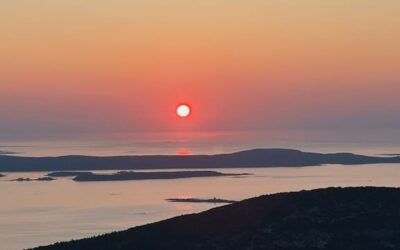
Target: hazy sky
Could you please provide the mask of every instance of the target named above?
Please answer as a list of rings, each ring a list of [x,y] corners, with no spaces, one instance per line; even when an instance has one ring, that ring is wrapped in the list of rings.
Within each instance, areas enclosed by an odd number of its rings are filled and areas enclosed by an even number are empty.
[[[0,0],[0,138],[48,136],[156,131],[215,131],[286,129],[375,130],[400,129],[400,1],[396,0],[205,0],[112,0],[83,1],[79,0]],[[180,120],[174,114],[174,107],[183,100],[193,105],[193,115],[188,120]]]

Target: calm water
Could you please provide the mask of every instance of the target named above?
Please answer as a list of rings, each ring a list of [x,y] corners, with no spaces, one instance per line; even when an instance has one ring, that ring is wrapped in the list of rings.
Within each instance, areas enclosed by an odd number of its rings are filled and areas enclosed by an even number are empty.
[[[167,203],[165,198],[184,197],[209,198],[217,197],[238,200],[264,194],[332,186],[400,186],[400,164],[377,164],[375,165],[349,166],[333,165],[317,167],[249,169],[220,169],[221,172],[250,173],[254,175],[240,178],[230,177],[197,178],[173,180],[152,180],[112,182],[78,183],[73,181],[69,178],[61,178],[51,182],[12,182],[8,180],[20,177],[40,177],[46,173],[7,173],[6,177],[1,178],[0,189],[1,204],[0,209],[0,249],[9,250],[19,249],[52,243],[58,241],[86,237],[156,221],[178,215],[198,212],[216,206],[212,204]]]
[[[13,182],[9,180],[21,177],[38,178],[47,173],[7,173],[6,177],[0,178],[0,250],[11,250],[53,243],[57,241],[86,237],[156,221],[174,216],[202,211],[216,206],[212,204],[167,203],[164,199],[180,197],[211,198],[215,197],[238,200],[264,194],[332,186],[360,186],[364,185],[385,186],[400,186],[400,164],[398,165],[331,166],[294,168],[237,169],[220,169],[221,172],[250,173],[254,174],[244,178],[223,177],[171,180],[77,183],[68,178],[60,178],[51,182]],[[388,153],[400,153],[399,133],[388,132],[372,139],[352,133],[324,132],[319,135],[305,131],[301,133],[288,131],[265,133],[255,133],[219,133],[196,133],[124,135],[99,138],[64,138],[56,140],[39,140],[1,141],[0,151],[14,152],[22,156],[52,156],[78,154],[83,155],[130,155],[153,154],[213,154],[237,151],[253,148],[293,148],[316,152],[349,152],[373,155]]]

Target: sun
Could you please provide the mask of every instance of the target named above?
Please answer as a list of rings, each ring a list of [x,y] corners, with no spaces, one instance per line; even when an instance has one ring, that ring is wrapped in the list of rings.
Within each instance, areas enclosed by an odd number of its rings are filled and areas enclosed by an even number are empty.
[[[189,105],[185,104],[181,104],[177,107],[176,112],[178,116],[183,118],[188,117],[191,113],[191,107],[190,109]]]

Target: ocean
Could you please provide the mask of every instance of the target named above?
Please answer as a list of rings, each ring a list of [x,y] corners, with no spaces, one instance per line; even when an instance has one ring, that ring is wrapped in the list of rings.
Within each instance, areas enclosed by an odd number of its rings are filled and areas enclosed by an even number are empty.
[[[234,177],[230,176],[166,180],[151,180],[104,182],[75,182],[70,178],[59,178],[50,182],[16,182],[11,180],[22,177],[35,178],[46,176],[44,172],[2,173],[7,176],[0,178],[0,249],[15,250],[97,235],[157,221],[184,214],[195,213],[219,206],[222,204],[188,203],[172,203],[164,200],[168,198],[220,198],[232,200],[240,200],[265,194],[337,186],[385,186],[396,187],[400,186],[400,164],[373,164],[348,166],[332,165],[313,167],[212,169],[225,173],[250,173],[248,176]],[[303,135],[296,137],[289,133],[276,138],[254,134],[245,134],[240,138],[234,133],[182,134],[173,136],[160,134],[148,136],[124,136],[111,138],[89,138],[77,137],[59,140],[27,140],[1,141],[0,151],[20,156],[96,155],[100,156],[113,155],[186,154],[213,154],[226,153],[254,148],[292,148],[315,152],[351,152],[369,155],[396,154],[400,153],[400,147],[395,141],[379,140],[369,141],[351,138],[347,142],[344,137],[319,139]]]
[[[271,168],[217,169],[217,171],[228,173],[250,173],[251,175],[243,177],[214,177],[166,180],[151,180],[83,183],[75,182],[70,178],[62,178],[49,182],[15,182],[10,180],[22,177],[34,178],[44,176],[45,172],[15,173],[5,173],[0,182],[0,195],[2,202],[0,208],[0,235],[1,249],[10,250],[15,250],[69,240],[92,236],[157,221],[179,215],[199,212],[221,205],[215,204],[189,203],[171,203],[166,201],[167,198],[221,198],[235,200],[240,200],[256,196],[275,193],[336,186],[385,186],[396,187],[400,186],[400,164],[377,164],[375,165],[355,165],[351,166],[333,165],[314,167],[282,168]]]

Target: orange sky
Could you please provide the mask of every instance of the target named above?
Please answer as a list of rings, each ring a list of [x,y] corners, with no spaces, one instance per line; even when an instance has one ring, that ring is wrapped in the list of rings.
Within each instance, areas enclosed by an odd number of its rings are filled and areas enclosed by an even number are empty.
[[[396,0],[345,0],[331,1],[309,0],[300,1],[286,0],[207,1],[161,0],[135,1],[27,0],[23,1],[3,0],[0,4],[0,136],[37,135],[64,135],[84,133],[109,133],[155,131],[179,131],[248,130],[285,128],[296,129],[313,128],[353,129],[358,128],[375,129],[400,128],[398,93],[400,89],[400,2]],[[174,116],[174,108],[180,102],[190,102],[195,114],[185,121],[181,121]]]

